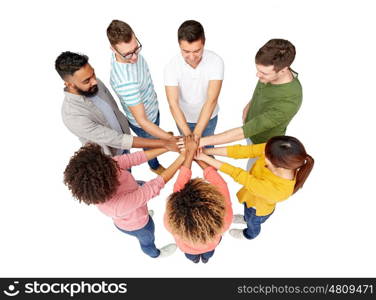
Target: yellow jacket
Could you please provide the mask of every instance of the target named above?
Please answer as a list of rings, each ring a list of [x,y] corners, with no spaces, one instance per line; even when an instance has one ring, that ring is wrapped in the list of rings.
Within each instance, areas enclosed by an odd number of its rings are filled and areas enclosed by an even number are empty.
[[[265,143],[261,144],[243,146],[241,145],[227,146],[227,156],[237,159],[242,158],[252,158],[259,157],[249,172],[226,163],[221,166],[220,170],[233,178],[237,182],[244,186],[237,194],[240,203],[246,202],[247,207],[256,207],[256,216],[264,216],[272,213],[275,208],[276,203],[287,199],[293,192],[295,184],[295,179],[291,180],[280,177],[271,172],[265,165]]]

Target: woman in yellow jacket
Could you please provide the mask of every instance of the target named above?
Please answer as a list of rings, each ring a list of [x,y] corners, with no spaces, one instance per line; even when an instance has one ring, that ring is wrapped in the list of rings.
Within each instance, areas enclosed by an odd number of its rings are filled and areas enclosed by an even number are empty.
[[[204,161],[210,165],[229,175],[237,182],[244,186],[237,194],[240,203],[244,203],[244,215],[234,215],[233,222],[238,223],[247,224],[247,228],[243,229],[230,229],[230,235],[236,238],[243,239],[254,239],[260,232],[262,223],[266,221],[274,211],[277,202],[285,200],[302,187],[313,167],[314,161],[312,157],[306,153],[305,148],[299,140],[293,137],[287,136],[277,136],[270,139],[266,143],[246,146],[238,145],[223,147],[205,149],[197,154],[196,159]],[[249,172],[212,158],[208,155],[213,155],[226,156],[238,159],[241,158],[258,158]]]

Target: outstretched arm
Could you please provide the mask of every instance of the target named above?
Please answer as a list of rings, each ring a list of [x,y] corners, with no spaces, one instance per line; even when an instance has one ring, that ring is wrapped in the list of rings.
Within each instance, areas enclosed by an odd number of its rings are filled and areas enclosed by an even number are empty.
[[[203,150],[204,154],[210,155],[227,156],[227,147],[217,147],[215,148],[204,148]]]
[[[208,165],[212,166],[217,169],[221,169],[220,168],[224,163],[224,162],[217,160],[201,152],[195,157],[197,161],[198,160],[203,161],[203,162],[208,164]]]
[[[187,124],[186,118],[185,117],[182,111],[179,106],[179,87],[177,86],[165,86],[166,94],[168,101],[171,113],[174,117],[175,121],[183,134],[186,136],[191,134],[191,131]]]
[[[162,172],[160,176],[162,177],[165,183],[166,183],[174,176],[176,172],[180,167],[184,161],[185,157],[184,154],[180,154],[176,160],[165,170]]]
[[[143,129],[152,136],[167,140],[171,138],[171,135],[149,120],[146,115],[145,108],[143,103],[138,104],[133,106],[129,106],[129,109],[137,122],[141,127]]]
[[[240,126],[239,128],[237,128],[231,129],[222,133],[206,137],[201,138],[200,141],[200,145],[198,146],[203,147],[209,145],[215,145],[224,144],[240,140],[245,138],[243,130]]]
[[[168,140],[154,139],[145,138],[137,137],[133,137],[132,148],[164,148],[169,151],[180,152],[176,143],[178,142],[178,137],[172,137]]]

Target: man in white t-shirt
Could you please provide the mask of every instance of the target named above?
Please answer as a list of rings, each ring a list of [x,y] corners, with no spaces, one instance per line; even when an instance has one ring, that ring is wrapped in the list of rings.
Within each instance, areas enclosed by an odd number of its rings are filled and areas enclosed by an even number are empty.
[[[217,115],[219,108],[217,103],[223,81],[224,67],[223,60],[218,55],[211,51],[204,49],[205,41],[205,36],[203,27],[199,22],[192,20],[187,20],[178,28],[178,40],[181,51],[181,55],[176,56],[166,65],[164,73],[164,78],[167,97],[171,112],[177,124],[180,133],[186,136],[192,133],[198,138],[213,135],[217,122]]]

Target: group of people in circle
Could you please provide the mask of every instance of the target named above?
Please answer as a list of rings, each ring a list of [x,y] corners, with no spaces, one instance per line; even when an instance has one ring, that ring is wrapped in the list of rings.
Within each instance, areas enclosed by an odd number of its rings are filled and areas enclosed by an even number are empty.
[[[188,20],[182,23],[178,30],[178,40],[180,52],[167,63],[164,72],[166,98],[180,134],[174,134],[159,127],[162,116],[147,62],[141,54],[142,45],[131,27],[123,21],[113,20],[107,28],[107,35],[112,50],[111,57],[110,83],[121,104],[122,112],[105,84],[98,79],[86,55],[68,51],[62,52],[55,61],[55,68],[65,84],[65,96],[62,107],[62,119],[67,128],[80,139],[83,145],[71,158],[64,172],[64,182],[75,197],[81,202],[97,206],[100,211],[113,219],[114,224],[119,231],[137,238],[144,253],[153,258],[169,257],[178,247],[193,263],[207,263],[227,230],[233,238],[247,240],[259,236],[261,226],[273,213],[277,203],[287,199],[302,187],[313,167],[314,161],[297,138],[285,135],[288,124],[300,108],[302,101],[302,88],[296,72],[290,69],[296,54],[294,45],[285,39],[272,39],[260,48],[255,57],[258,81],[251,100],[244,107],[240,126],[215,135],[219,109],[218,101],[224,76],[224,61],[215,52],[205,49],[206,39],[203,26],[196,20]],[[165,227],[176,241],[158,249],[155,244],[155,228],[152,211],[148,211],[147,202],[158,195],[167,182],[173,178],[176,172],[178,175],[171,194],[167,199],[163,222]],[[231,196],[225,179],[219,173],[224,173],[240,184],[241,188],[236,196],[244,208],[244,214],[233,215]],[[147,182],[135,180],[130,169],[146,162],[157,177]],[[166,168],[158,162],[158,156],[169,151],[177,152],[177,158]],[[243,169],[221,161],[220,155],[238,159],[247,159],[247,168]],[[203,169],[203,177],[192,179],[191,166],[194,162]],[[213,147],[244,139],[248,144]],[[230,229],[231,223],[244,224],[244,229]],[[130,148],[144,148],[130,154]],[[130,128],[137,135],[131,136]]]

